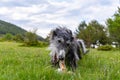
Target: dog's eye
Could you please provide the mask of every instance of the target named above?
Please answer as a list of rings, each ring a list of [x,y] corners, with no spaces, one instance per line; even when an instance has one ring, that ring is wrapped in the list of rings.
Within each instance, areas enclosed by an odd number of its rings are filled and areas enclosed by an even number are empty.
[[[58,39],[58,43],[61,43],[63,41],[59,40]]]
[[[70,44],[70,41],[67,41],[66,44],[68,46],[70,46],[71,42]]]
[[[68,46],[71,44],[67,43],[67,47]]]

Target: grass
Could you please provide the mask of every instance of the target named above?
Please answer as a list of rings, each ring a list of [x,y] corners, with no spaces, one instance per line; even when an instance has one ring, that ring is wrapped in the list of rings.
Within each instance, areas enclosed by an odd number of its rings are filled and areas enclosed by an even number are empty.
[[[0,42],[0,80],[120,80],[120,50],[114,51],[98,51],[94,49],[90,49],[90,50],[89,54],[85,55],[82,60],[79,61],[77,70],[73,74],[63,73],[58,73],[56,70],[56,68],[51,67],[50,61],[49,52],[50,51],[46,50],[48,48],[32,47],[20,47],[21,43],[9,42]]]

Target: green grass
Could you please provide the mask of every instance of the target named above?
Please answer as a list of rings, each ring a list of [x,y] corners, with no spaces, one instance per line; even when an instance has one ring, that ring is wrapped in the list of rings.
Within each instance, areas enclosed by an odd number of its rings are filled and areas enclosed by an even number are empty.
[[[58,69],[51,67],[49,53],[49,51],[45,50],[48,48],[32,47],[20,47],[21,43],[9,42],[0,42],[0,80],[120,80],[120,50],[114,51],[98,51],[94,49],[90,49],[90,50],[89,54],[85,55],[82,60],[79,61],[77,70],[72,74],[64,73],[60,73],[56,71]]]

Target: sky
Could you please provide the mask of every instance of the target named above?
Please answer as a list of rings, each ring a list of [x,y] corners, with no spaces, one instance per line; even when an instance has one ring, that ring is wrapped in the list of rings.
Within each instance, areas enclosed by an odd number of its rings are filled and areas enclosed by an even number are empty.
[[[105,25],[106,19],[107,19],[113,16],[113,15],[117,10],[117,8],[120,4],[120,0],[0,0],[0,20],[3,20],[14,24],[28,31],[31,31],[37,29],[37,34],[45,38],[50,32],[53,29],[59,26],[65,26],[70,29],[71,29],[74,33],[81,21],[86,20],[84,21],[89,22],[92,20],[96,20],[100,23]]]

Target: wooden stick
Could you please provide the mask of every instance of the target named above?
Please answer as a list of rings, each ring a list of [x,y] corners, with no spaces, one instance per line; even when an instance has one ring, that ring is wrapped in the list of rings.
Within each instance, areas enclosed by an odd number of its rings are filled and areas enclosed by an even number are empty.
[[[60,60],[59,63],[60,68],[62,71],[66,71],[66,68],[64,60]]]

